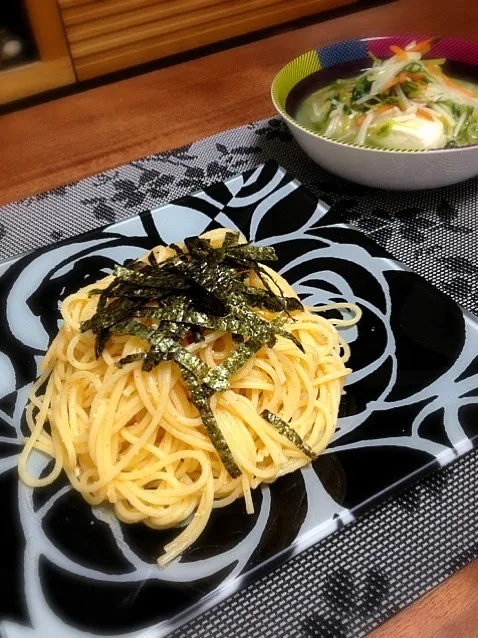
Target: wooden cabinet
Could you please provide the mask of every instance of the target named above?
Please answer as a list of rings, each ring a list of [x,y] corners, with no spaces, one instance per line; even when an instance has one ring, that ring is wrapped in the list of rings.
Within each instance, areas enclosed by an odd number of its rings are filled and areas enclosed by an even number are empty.
[[[0,104],[8,102],[75,82],[76,78],[71,59],[58,7],[56,0],[24,0],[31,29],[38,53],[38,59],[27,64],[9,69],[0,72]]]
[[[168,56],[306,16],[335,7],[351,3],[357,0],[58,0],[68,42],[75,70],[80,80],[90,78],[152,60]]]
[[[0,104],[59,87],[183,52],[331,9],[361,0],[22,0],[25,4],[39,59],[28,64],[0,72]]]

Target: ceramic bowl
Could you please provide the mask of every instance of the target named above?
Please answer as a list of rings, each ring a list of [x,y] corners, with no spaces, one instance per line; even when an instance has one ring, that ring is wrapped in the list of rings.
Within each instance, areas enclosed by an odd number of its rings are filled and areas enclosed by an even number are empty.
[[[430,36],[423,35],[403,36],[377,37],[344,41],[327,45],[299,56],[282,68],[273,80],[271,92],[273,102],[278,112],[284,119],[292,134],[307,155],[330,172],[358,183],[374,187],[397,190],[427,189],[453,184],[478,175],[478,145],[474,145],[448,149],[418,150],[392,150],[361,146],[328,139],[299,124],[292,115],[299,102],[314,89],[327,84],[335,79],[356,74],[370,65],[369,51],[378,57],[389,57],[391,44],[404,47],[413,40],[420,41]],[[465,75],[474,82],[478,81],[478,43],[448,38],[443,38],[435,43],[426,57],[435,58],[445,57],[452,74]]]

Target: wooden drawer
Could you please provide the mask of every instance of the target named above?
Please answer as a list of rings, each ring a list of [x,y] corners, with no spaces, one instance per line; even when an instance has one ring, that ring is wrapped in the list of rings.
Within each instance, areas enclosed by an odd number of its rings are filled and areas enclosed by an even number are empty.
[[[93,77],[152,60],[157,59],[316,13],[335,7],[352,3],[357,0],[58,0],[75,69],[80,80]]]
[[[61,18],[56,0],[23,0],[38,54],[38,59],[28,64],[17,66],[7,70],[0,70],[0,105],[58,87],[74,83],[76,80],[65,37]]]

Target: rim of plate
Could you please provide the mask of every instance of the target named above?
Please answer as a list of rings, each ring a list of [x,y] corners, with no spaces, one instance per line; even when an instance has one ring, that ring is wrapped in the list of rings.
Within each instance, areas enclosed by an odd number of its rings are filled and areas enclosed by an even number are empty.
[[[395,45],[403,47],[415,40],[422,40],[433,36],[421,34],[407,34],[403,35],[381,36],[345,40],[331,43],[317,49],[309,50],[294,58],[279,70],[272,81],[271,90],[271,99],[277,111],[287,122],[321,140],[340,146],[374,152],[398,154],[425,154],[449,153],[478,148],[478,143],[459,147],[428,149],[388,149],[376,146],[368,146],[335,140],[318,133],[298,122],[286,110],[285,106],[287,98],[293,88],[312,73],[346,62],[365,60],[370,52],[378,56],[389,55],[389,45]],[[478,68],[478,42],[442,36],[432,47],[428,57],[442,57]]]

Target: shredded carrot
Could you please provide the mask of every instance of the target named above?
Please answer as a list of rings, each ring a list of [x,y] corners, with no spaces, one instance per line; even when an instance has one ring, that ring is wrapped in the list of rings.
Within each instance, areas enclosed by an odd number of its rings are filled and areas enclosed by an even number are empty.
[[[428,53],[431,49],[433,44],[439,42],[442,38],[442,36],[434,36],[424,40],[408,50],[414,52],[419,52],[423,54]]]
[[[395,86],[399,84],[403,83],[408,80],[409,76],[406,72],[403,72],[388,82],[385,86],[383,90],[386,91]]]
[[[414,73],[410,73],[409,71],[408,76],[408,78],[411,80],[415,82],[419,82],[425,79],[425,74],[420,72]]]
[[[406,61],[408,58],[407,52],[405,51],[401,48],[397,46],[393,45],[390,46],[390,51],[399,58],[400,61]]]
[[[419,108],[418,108],[416,114],[417,112],[417,116],[432,121],[434,121],[434,119],[432,115],[427,111],[423,109]]]
[[[418,43],[413,47],[408,50],[411,52],[418,52],[424,54],[428,53],[431,49],[431,46],[435,39],[434,37],[429,37],[431,38],[426,39],[419,43]]]
[[[445,83],[449,86],[469,97],[475,97],[474,93],[466,88],[462,87],[456,83],[444,74],[442,74],[442,78]]]
[[[434,64],[428,66],[428,70],[430,74],[436,77],[440,77],[442,74],[441,68],[438,65]]]
[[[383,91],[387,91],[398,84],[399,84],[399,79],[400,78],[396,77],[394,78],[384,86]]]
[[[377,113],[382,113],[392,109],[393,107],[393,106],[388,104],[384,104],[374,109],[374,113],[379,114]]]
[[[357,125],[360,127],[363,123],[365,119],[366,115],[365,114],[361,114],[363,115],[358,116],[356,120]]]

